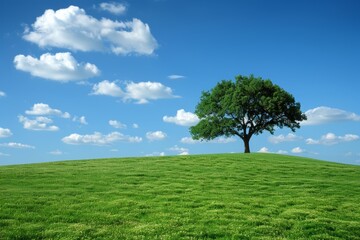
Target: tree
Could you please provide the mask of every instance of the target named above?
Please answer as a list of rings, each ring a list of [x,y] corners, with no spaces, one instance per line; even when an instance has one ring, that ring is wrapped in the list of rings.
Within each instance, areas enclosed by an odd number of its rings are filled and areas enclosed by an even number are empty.
[[[296,102],[292,95],[270,81],[251,75],[249,77],[240,75],[235,77],[236,81],[226,80],[221,81],[212,90],[203,92],[200,101],[196,107],[195,113],[200,119],[197,125],[190,128],[190,132],[193,138],[197,140],[211,140],[217,137],[222,136],[230,137],[235,135],[239,137],[244,141],[244,153],[250,153],[250,140],[253,135],[257,135],[267,131],[273,134],[276,127],[282,128],[286,127],[290,128],[293,132],[300,127],[300,122],[306,119],[306,115],[302,113],[300,103]]]

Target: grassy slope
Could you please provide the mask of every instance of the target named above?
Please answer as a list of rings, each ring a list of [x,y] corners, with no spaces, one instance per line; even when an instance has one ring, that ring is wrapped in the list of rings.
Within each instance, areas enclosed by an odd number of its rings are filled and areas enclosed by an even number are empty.
[[[0,239],[172,239],[209,239],[213,238],[234,239],[360,239],[360,167],[271,154],[228,154],[224,155],[208,155],[150,158],[109,159],[86,161],[73,161],[39,164],[0,167]]]

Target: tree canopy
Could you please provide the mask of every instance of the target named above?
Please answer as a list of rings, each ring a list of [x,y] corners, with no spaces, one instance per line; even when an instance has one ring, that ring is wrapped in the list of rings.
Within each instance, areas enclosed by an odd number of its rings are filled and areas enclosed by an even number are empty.
[[[306,120],[306,116],[301,110],[301,106],[292,95],[273,83],[269,80],[263,80],[261,77],[247,76],[240,75],[235,77],[235,82],[231,80],[224,80],[220,82],[211,90],[202,92],[201,100],[196,107],[195,113],[200,119],[198,124],[190,128],[190,132],[193,138],[199,140],[211,140],[217,137],[222,136],[230,137],[235,135],[241,138],[244,143],[245,153],[250,153],[250,147],[249,143],[252,136],[260,134],[267,131],[273,134],[276,127],[282,128],[287,127],[294,131],[299,128],[301,120]]]

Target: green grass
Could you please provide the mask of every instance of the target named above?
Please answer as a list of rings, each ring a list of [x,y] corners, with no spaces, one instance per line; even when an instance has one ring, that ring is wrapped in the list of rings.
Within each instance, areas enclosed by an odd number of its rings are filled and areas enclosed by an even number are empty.
[[[360,167],[273,154],[225,154],[221,155],[210,155],[146,158],[130,158],[59,162],[0,167],[0,239],[360,239]]]

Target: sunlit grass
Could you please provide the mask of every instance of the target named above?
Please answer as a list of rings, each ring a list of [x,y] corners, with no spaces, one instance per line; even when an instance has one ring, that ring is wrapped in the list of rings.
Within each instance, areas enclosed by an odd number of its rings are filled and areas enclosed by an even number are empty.
[[[0,239],[247,239],[360,239],[360,167],[287,156],[268,154],[225,154],[221,155],[109,159],[85,161],[75,161],[0,167]]]

